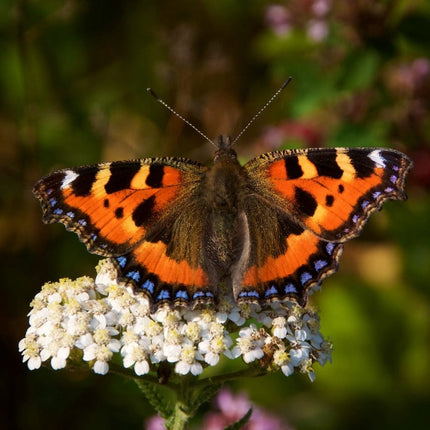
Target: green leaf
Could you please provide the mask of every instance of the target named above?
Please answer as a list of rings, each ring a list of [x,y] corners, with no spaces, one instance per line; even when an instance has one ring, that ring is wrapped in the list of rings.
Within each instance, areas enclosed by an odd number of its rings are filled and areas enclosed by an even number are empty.
[[[338,84],[341,89],[349,91],[356,91],[370,86],[374,80],[378,72],[380,63],[380,58],[376,51],[366,50],[367,51],[353,52],[345,58],[341,71],[341,75]]]
[[[206,385],[200,389],[193,392],[192,399],[189,404],[190,410],[194,414],[201,405],[206,402],[212,399],[219,391],[222,386],[221,384],[215,384],[211,383]]]
[[[142,380],[134,380],[142,392],[156,411],[164,418],[169,418],[173,414],[173,410],[172,402],[165,387],[151,383],[146,382]]]
[[[363,125],[346,122],[337,128],[337,129],[329,139],[330,146],[336,147],[340,146],[359,147],[387,146],[388,125],[380,121],[372,124],[368,123]]]
[[[240,418],[240,420],[233,424],[225,428],[225,430],[238,430],[242,428],[249,420],[252,414],[252,409],[251,407],[241,420]]]

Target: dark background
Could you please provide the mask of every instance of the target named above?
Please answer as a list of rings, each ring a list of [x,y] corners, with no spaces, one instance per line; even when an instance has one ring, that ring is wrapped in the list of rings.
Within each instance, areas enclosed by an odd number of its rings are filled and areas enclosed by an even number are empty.
[[[275,148],[324,146],[383,146],[403,150],[416,164],[408,179],[408,202],[388,202],[381,213],[373,215],[360,238],[347,244],[338,273],[328,279],[312,301],[320,310],[323,333],[334,342],[333,363],[317,369],[317,380],[312,384],[303,374],[285,378],[279,374],[233,384],[234,390],[245,390],[256,404],[277,414],[297,429],[384,429],[423,428],[429,424],[430,390],[429,349],[430,339],[429,289],[430,267],[430,141],[429,114],[430,76],[430,3],[426,1],[375,1],[293,0],[285,2],[217,0],[140,2],[128,0],[0,1],[0,220],[2,383],[0,403],[2,428],[37,429],[84,429],[143,428],[143,419],[154,413],[134,384],[111,374],[103,377],[44,368],[31,373],[21,361],[17,345],[26,332],[29,303],[45,281],[93,274],[97,258],[89,254],[74,234],[67,233],[61,225],[42,225],[41,211],[30,190],[37,179],[53,169],[146,156],[179,155],[205,162],[212,158],[214,148],[145,93],[148,86],[214,140],[219,133],[235,135],[290,74],[295,80],[239,141],[236,148],[243,161]]]

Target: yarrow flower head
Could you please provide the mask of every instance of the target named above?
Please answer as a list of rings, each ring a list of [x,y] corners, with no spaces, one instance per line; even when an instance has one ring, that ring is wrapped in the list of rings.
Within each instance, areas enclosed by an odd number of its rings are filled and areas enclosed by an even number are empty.
[[[152,313],[147,299],[142,295],[135,293],[132,288],[117,280],[117,271],[108,258],[98,263],[96,280],[86,277],[72,281],[67,279],[45,284],[32,302],[29,317],[29,327],[24,338],[19,342],[19,349],[30,370],[38,369],[45,362],[49,362],[53,369],[88,363],[95,373],[106,374],[116,357],[115,363],[122,362],[124,369],[133,369],[135,375],[142,376],[158,370],[158,366],[163,363],[171,366],[172,373],[179,375],[200,375],[207,366],[216,366],[222,357],[229,359],[241,358],[247,365],[258,367],[260,372],[281,370],[287,377],[296,371],[308,374],[314,380],[313,364],[317,362],[323,365],[330,359],[331,344],[324,339],[319,331],[319,320],[316,313],[289,302],[284,306],[276,306],[261,310],[248,305],[239,306],[229,299],[222,299],[218,309],[189,310],[184,308],[170,309],[163,307]]]

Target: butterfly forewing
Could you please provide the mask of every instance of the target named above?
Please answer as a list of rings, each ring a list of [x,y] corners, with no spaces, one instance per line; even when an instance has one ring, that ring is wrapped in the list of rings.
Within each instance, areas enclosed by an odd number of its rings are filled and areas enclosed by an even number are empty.
[[[48,222],[62,222],[68,229],[77,233],[90,252],[105,256],[120,255],[130,250],[144,238],[149,228],[165,214],[169,206],[182,192],[185,184],[198,181],[200,171],[203,167],[194,162],[171,159],[145,159],[132,161],[105,163],[57,171],[41,179],[34,187],[34,193],[41,202],[44,214],[43,221]]]
[[[251,177],[257,177],[268,193],[272,193],[271,199],[284,206],[301,223],[323,239],[331,241],[344,241],[358,235],[371,213],[378,208],[388,199],[405,200],[404,187],[405,177],[412,163],[403,153],[392,150],[372,148],[337,148],[335,149],[317,149],[282,151],[265,154],[249,162],[245,167],[249,170]]]

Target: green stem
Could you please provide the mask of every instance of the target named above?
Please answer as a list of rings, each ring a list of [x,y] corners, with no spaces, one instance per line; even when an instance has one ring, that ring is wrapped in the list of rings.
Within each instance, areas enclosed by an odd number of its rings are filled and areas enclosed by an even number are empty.
[[[175,382],[171,380],[166,384],[160,384],[157,378],[151,375],[137,376],[132,372],[119,366],[112,365],[111,370],[112,372],[135,380],[142,392],[157,412],[166,419],[165,424],[167,430],[183,430],[189,419],[194,415],[201,404],[211,399],[219,390],[224,383],[236,379],[260,376],[267,374],[267,370],[259,366],[251,366],[241,370],[222,375],[218,375],[199,379],[190,375],[175,378]]]
[[[190,417],[185,411],[186,409],[187,411],[187,406],[183,404],[180,400],[178,400],[175,405],[175,407],[171,418],[168,420],[171,425],[166,424],[166,428],[169,430],[180,430],[184,429],[186,423]]]

